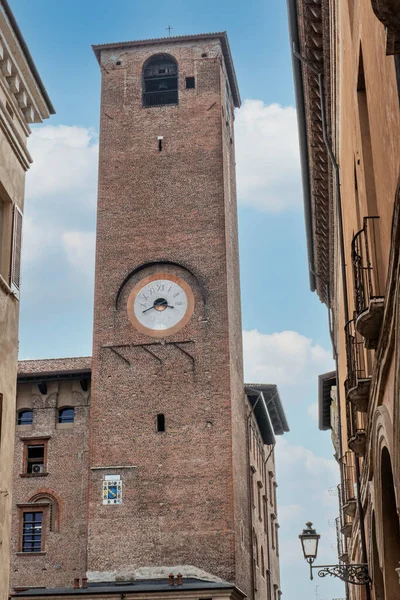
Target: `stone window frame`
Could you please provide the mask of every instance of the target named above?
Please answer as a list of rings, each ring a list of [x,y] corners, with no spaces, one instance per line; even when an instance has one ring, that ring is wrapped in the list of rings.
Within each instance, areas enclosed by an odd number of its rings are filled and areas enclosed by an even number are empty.
[[[22,470],[19,477],[43,477],[48,475],[47,469],[48,449],[48,442],[51,436],[44,436],[46,437],[34,438],[20,438],[24,445],[23,449],[23,453]],[[33,446],[36,445],[44,445],[43,472],[39,473],[28,473],[28,446]]]
[[[35,556],[45,554],[46,540],[46,534],[49,522],[49,503],[36,503],[30,503],[16,504],[19,511],[19,525],[18,548],[16,554],[24,556]],[[23,552],[23,535],[24,513],[42,512],[41,550],[36,552]]]

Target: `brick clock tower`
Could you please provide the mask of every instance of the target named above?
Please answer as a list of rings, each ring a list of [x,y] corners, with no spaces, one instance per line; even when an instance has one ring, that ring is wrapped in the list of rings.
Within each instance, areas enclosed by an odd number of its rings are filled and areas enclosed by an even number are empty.
[[[243,382],[233,119],[234,106],[240,106],[240,98],[226,33],[219,33],[94,46],[102,73],[100,148],[90,438],[89,525],[87,574],[90,582],[163,577],[177,567],[184,576],[205,577],[233,582],[249,595],[251,588],[251,543],[246,408]]]
[[[217,33],[94,46],[102,74],[102,83],[93,357],[19,361],[13,497],[11,590],[19,600],[56,600],[85,595],[87,600],[139,600],[183,599],[206,600],[278,600],[280,593],[278,530],[274,452],[275,437],[289,430],[276,385],[243,383],[233,112],[240,99],[226,33]]]

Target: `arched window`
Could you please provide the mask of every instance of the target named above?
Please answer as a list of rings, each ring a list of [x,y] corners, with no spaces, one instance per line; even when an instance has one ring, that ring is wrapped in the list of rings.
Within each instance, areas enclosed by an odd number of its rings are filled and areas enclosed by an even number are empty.
[[[174,58],[168,55],[160,54],[152,57],[145,63],[143,71],[143,106],[148,107],[175,104],[178,104],[178,66]]]
[[[60,409],[59,408],[58,418],[58,422],[61,423],[73,423],[74,421],[74,408],[72,407],[64,407]]]
[[[57,500],[52,494],[48,493],[38,493],[30,499],[29,503],[36,504],[47,505],[49,510],[48,521],[50,531],[55,532],[59,532],[59,505]]]
[[[22,409],[17,412],[17,425],[31,425],[33,422],[33,411],[29,409]]]

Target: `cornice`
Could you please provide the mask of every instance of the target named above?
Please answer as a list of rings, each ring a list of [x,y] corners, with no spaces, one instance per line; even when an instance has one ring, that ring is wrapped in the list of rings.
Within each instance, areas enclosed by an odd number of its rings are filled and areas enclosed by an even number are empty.
[[[26,172],[29,168],[31,163],[33,162],[31,157],[16,128],[8,114],[7,110],[2,101],[0,99],[0,127],[4,133],[7,140],[14,153]]]
[[[326,0],[297,0],[297,7],[300,53],[312,67],[302,64],[302,70],[308,153],[308,167],[310,175],[312,228],[312,238],[314,254],[314,268],[316,276],[316,289],[321,300],[328,304],[327,289],[327,284],[332,282],[333,261],[331,261],[331,254],[333,229],[333,214],[331,168],[323,136],[319,82],[316,72],[323,74],[327,126],[330,135],[331,83],[330,60],[329,9]]]

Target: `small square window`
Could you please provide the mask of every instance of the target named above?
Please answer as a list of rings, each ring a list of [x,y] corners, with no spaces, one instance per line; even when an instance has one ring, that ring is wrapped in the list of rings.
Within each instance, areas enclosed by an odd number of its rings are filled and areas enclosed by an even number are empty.
[[[186,89],[194,89],[195,87],[195,77],[186,77]]]
[[[26,476],[39,476],[47,473],[47,439],[36,439],[30,440],[26,439],[24,447],[23,472]]]

